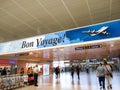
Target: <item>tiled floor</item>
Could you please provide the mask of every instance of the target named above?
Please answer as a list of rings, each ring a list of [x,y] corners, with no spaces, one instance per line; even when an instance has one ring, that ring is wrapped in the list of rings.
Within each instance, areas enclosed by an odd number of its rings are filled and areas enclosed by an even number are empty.
[[[16,89],[17,90],[100,90],[99,88],[98,81],[97,76],[96,78],[95,72],[91,72],[89,75],[84,72],[81,72],[80,75],[80,80],[77,79],[77,76],[75,72],[74,78],[72,81],[70,73],[61,73],[60,78],[56,79],[54,73],[53,75],[45,76],[39,76],[38,85],[40,86],[36,87],[32,86],[34,85],[30,86],[26,86],[22,88]],[[113,84],[113,89],[111,90],[120,90],[120,73],[116,73],[118,72],[114,73],[114,77],[112,82]]]

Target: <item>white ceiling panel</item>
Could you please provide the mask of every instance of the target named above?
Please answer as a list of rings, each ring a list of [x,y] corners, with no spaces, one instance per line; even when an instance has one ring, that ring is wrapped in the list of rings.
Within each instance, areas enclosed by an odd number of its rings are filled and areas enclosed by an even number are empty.
[[[51,3],[50,0],[49,1],[47,0],[41,0],[41,4],[47,9],[50,14],[52,14],[53,19],[55,20],[57,24],[58,24],[63,28],[61,29],[67,28],[71,28],[76,26],[72,19],[67,11],[67,10],[64,5],[61,1],[62,0],[51,0]]]
[[[73,18],[75,21],[77,26],[80,26],[78,27],[85,25],[90,25],[91,24],[91,20],[88,8],[86,3],[85,0],[64,0],[64,1],[70,12],[73,17]]]
[[[66,30],[72,28],[80,27],[82,26],[89,25],[106,21],[108,21],[116,19],[120,19],[120,0],[0,0],[0,32],[4,35],[0,36],[4,39],[0,41],[1,42],[5,42],[13,40],[25,38],[41,34],[45,34],[59,31]],[[10,35],[5,35],[8,33]]]

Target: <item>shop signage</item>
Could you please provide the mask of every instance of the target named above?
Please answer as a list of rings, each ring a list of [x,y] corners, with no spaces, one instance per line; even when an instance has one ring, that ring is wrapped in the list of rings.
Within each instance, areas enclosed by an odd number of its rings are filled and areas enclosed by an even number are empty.
[[[81,50],[90,49],[101,48],[103,46],[101,45],[92,45],[88,46],[76,47],[75,50]]]
[[[0,64],[16,64],[17,62],[13,60],[0,60]]]

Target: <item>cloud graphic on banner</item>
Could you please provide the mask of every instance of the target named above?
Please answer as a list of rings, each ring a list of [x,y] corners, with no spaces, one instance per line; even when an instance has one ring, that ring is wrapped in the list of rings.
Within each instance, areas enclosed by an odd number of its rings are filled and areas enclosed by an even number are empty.
[[[76,38],[78,39],[72,40],[70,42],[71,44],[74,43],[85,42],[82,40],[79,39],[81,38]]]
[[[66,38],[65,32],[60,32],[58,33],[54,33],[45,35],[45,38],[42,40],[41,41],[38,47],[38,48],[47,47],[56,46],[60,45],[69,44],[69,40],[67,39]]]
[[[13,42],[9,42],[1,44],[0,47],[1,48],[0,51],[4,53],[5,52],[12,52],[20,50],[22,48],[20,46],[22,42],[14,41],[14,44]]]

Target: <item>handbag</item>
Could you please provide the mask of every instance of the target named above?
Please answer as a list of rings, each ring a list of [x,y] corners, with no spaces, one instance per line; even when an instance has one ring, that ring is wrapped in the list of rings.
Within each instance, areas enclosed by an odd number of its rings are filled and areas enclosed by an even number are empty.
[[[113,74],[110,73],[110,77],[113,78]]]

